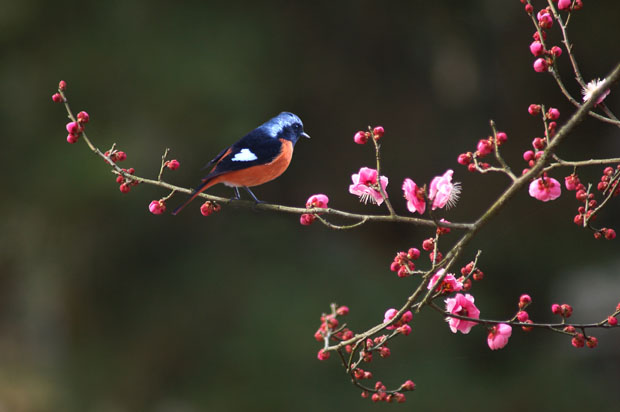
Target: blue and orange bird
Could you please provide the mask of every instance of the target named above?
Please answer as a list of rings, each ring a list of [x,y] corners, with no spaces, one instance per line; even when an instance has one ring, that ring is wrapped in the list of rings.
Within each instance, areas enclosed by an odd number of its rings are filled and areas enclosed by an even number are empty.
[[[174,210],[173,215],[178,213],[201,193],[215,184],[222,183],[235,189],[235,199],[240,198],[239,187],[243,187],[252,197],[255,201],[260,202],[249,188],[263,184],[280,176],[288,167],[292,159],[293,149],[295,144],[301,136],[308,138],[311,137],[304,132],[302,122],[298,116],[289,112],[283,112],[258,127],[229,147],[223,150],[204,167],[212,170],[203,178],[201,183],[194,191],[188,200]]]

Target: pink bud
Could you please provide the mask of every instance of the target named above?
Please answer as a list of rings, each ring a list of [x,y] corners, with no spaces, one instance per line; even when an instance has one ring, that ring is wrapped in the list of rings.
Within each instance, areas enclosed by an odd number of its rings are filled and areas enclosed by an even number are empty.
[[[555,303],[553,305],[552,303],[551,309],[552,313],[557,315],[561,313],[561,308],[559,304]]]
[[[403,325],[398,328],[397,329],[398,332],[406,336],[410,334],[412,329],[410,328],[412,327],[407,324]]]
[[[537,137],[533,139],[532,144],[533,147],[538,150],[543,150],[546,145],[546,143],[544,139],[539,137]]]
[[[538,57],[545,53],[544,47],[540,41],[535,41],[530,44],[530,50],[532,54],[536,57]]]
[[[359,131],[355,133],[354,138],[354,142],[358,144],[363,144],[367,143],[368,139],[368,135],[363,131]]]
[[[165,204],[163,201],[159,200],[153,200],[149,205],[149,210],[152,214],[157,215],[159,215],[165,212],[166,208]]]
[[[531,302],[532,301],[530,296],[526,294],[524,294],[520,296],[519,303],[518,302],[519,309],[523,309],[528,306]]]
[[[114,155],[115,159],[115,161],[119,161],[118,162],[126,160],[127,156],[125,152],[121,151],[117,151]]]
[[[407,257],[410,259],[415,260],[417,260],[420,256],[421,251],[416,248],[410,248],[407,253]]]
[[[89,122],[89,115],[88,113],[84,111],[80,111],[77,115],[77,119],[79,123],[84,124]]]
[[[558,9],[563,10],[565,11],[570,10],[572,4],[572,0],[559,0],[558,3]]]
[[[67,139],[66,139],[68,143],[72,144],[77,142],[79,136],[77,135],[72,134],[68,134]]]
[[[171,170],[175,170],[179,168],[180,164],[177,159],[174,159],[167,162],[166,163],[166,167]]]
[[[606,229],[605,232],[604,236],[607,240],[611,240],[615,239],[616,235],[616,233],[614,229]]]
[[[533,160],[535,155],[534,156],[534,152],[531,150],[529,150],[523,153],[523,159],[528,162],[531,160]]]
[[[65,81],[63,80],[61,80],[58,87],[60,91],[62,91],[66,90],[67,85]]]
[[[577,185],[580,183],[579,179],[576,175],[572,174],[570,175],[565,177],[565,185],[566,189],[572,191],[577,189]]]
[[[496,134],[496,138],[499,145],[500,145],[506,142],[507,140],[507,134],[504,132],[499,132]]]
[[[413,318],[412,313],[411,311],[406,311],[401,317],[401,321],[405,323],[409,323],[412,319]]]
[[[66,130],[71,134],[77,135],[80,131],[80,127],[77,122],[68,122],[66,126]]]
[[[530,104],[530,105],[528,108],[528,113],[531,115],[535,115],[539,114],[541,110],[541,106],[536,104]]]
[[[62,97],[60,93],[56,93],[52,95],[52,99],[54,101],[52,102],[59,103],[63,101]]]
[[[415,389],[415,384],[413,381],[409,380],[407,380],[401,385],[401,389],[404,390],[411,391]]]
[[[536,72],[546,72],[548,69],[548,65],[547,61],[543,58],[539,58],[534,62],[533,67]]]
[[[480,157],[486,156],[486,155],[490,154],[493,150],[493,144],[487,139],[482,139],[478,141],[477,150]]]
[[[562,52],[562,50],[561,48],[557,46],[553,46],[551,49],[551,53],[556,57],[557,57],[561,56]]]
[[[537,17],[539,24],[541,28],[546,29],[551,28],[553,24],[553,20],[550,14],[545,10],[541,10],[537,15]]]
[[[611,326],[615,326],[619,323],[618,322],[617,318],[613,316],[609,316],[607,320],[607,323]]]
[[[347,315],[349,312],[349,308],[346,306],[339,306],[341,307],[337,308],[336,313],[341,316]]]
[[[529,319],[529,316],[527,312],[525,311],[520,311],[517,313],[517,317],[520,322],[524,322]]]
[[[308,225],[312,224],[315,219],[315,216],[311,214],[302,214],[300,218],[300,224],[308,226]]]
[[[125,183],[124,183],[119,186],[119,190],[123,193],[127,193],[129,192],[131,188],[129,184]]]
[[[328,352],[323,349],[322,349],[318,351],[317,358],[322,361],[325,360],[329,359],[330,355],[330,352]]]
[[[566,318],[570,317],[572,314],[573,310],[571,306],[567,304],[562,304],[560,307],[561,311],[561,315]]]
[[[384,128],[381,126],[376,126],[373,130],[373,132],[372,133],[375,140],[379,140],[384,134]]]
[[[556,108],[550,108],[547,113],[547,118],[552,120],[556,120],[560,117],[560,113],[558,109]]]
[[[463,153],[459,155],[457,161],[459,164],[467,166],[468,165],[472,162],[473,157],[471,152],[466,152],[468,153]]]

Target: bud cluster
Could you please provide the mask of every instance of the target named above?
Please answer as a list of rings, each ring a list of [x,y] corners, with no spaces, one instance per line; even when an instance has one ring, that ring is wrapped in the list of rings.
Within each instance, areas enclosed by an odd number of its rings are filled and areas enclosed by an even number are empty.
[[[485,139],[480,139],[477,144],[475,152],[468,152],[462,153],[458,156],[457,161],[458,163],[467,167],[469,172],[482,171],[487,169],[490,167],[490,163],[479,162],[479,159],[483,158],[495,151],[495,148],[500,146],[507,141],[507,134],[501,131],[494,134],[494,136],[490,136]]]
[[[406,252],[402,251],[398,252],[390,266],[390,270],[397,273],[398,277],[406,277],[414,274],[415,266],[413,261],[418,259],[420,256],[420,251],[416,248],[411,248]]]
[[[544,137],[535,137],[531,143],[533,150],[528,150],[523,153],[523,159],[528,163],[528,168],[525,168],[522,173],[524,174],[528,172],[530,168],[534,167],[538,160],[542,157],[550,139],[556,134],[557,124],[556,120],[561,116],[559,110],[555,108],[551,108],[544,113],[542,113],[543,106],[536,104],[530,104],[528,108],[528,113],[533,116],[538,116],[541,112],[543,116],[543,123],[545,124]]]
[[[138,185],[139,183],[136,179],[127,178],[120,174],[116,177],[116,181],[119,185],[119,190],[123,193],[128,193],[132,187]],[[124,169],[123,167],[122,171],[128,175],[132,175],[136,173],[134,168]]]
[[[359,131],[355,133],[353,139],[355,143],[360,144],[365,144],[371,139],[378,141],[384,134],[384,128],[381,126],[377,126],[372,128],[368,125],[368,131]]]
[[[575,191],[575,196],[580,205],[577,210],[577,215],[575,215],[573,220],[575,224],[586,227],[590,227],[589,222],[595,220],[597,216],[597,209],[598,203],[594,195],[580,180],[577,174],[574,173],[565,177],[565,186],[568,190]],[[598,184],[597,188],[605,197],[614,197],[620,195],[620,164],[616,168],[610,167],[605,168]],[[616,233],[614,229],[609,228],[593,229],[595,239],[604,238],[608,240],[612,240],[616,237]]]

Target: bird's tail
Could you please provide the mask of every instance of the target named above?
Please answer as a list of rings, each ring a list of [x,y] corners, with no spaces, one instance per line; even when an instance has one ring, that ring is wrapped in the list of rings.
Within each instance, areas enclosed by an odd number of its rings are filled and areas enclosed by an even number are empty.
[[[218,182],[214,182],[213,179],[210,179],[205,181],[198,186],[187,200],[182,204],[175,209],[172,213],[172,215],[176,215],[192,201],[201,193],[207,189],[212,186]]]

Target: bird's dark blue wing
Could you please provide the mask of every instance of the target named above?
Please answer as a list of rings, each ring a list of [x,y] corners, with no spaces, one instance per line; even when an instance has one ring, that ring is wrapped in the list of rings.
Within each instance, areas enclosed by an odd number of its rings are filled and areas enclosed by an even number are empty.
[[[270,163],[280,154],[282,147],[280,140],[267,134],[259,127],[246,135],[240,140],[228,148],[223,150],[220,154],[209,163],[209,166],[216,165],[203,180],[204,181],[227,172],[244,169],[254,166]]]

